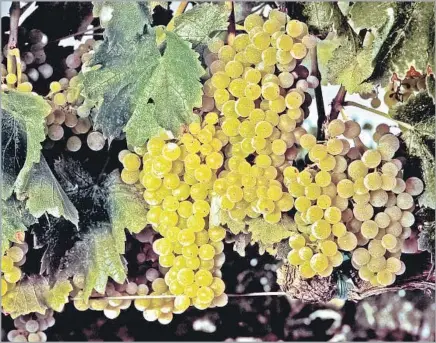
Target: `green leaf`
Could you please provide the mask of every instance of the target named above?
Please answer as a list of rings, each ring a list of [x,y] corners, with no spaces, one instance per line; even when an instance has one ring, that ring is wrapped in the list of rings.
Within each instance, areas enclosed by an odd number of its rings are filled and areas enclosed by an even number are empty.
[[[151,16],[146,2],[132,2],[112,1],[94,2],[93,13],[95,17],[100,17],[100,25],[105,28],[104,35],[115,48],[120,48],[120,45],[127,47],[140,36],[144,33],[144,26],[151,23]]]
[[[143,198],[136,187],[132,185],[128,185],[122,182],[117,169],[108,176],[106,183],[107,188],[108,186],[109,193],[106,206],[111,221],[113,238],[116,244],[116,250],[122,254],[125,252],[125,231],[126,227],[131,233],[139,233],[147,224],[147,209]]]
[[[434,74],[429,74],[431,75],[427,75],[426,80],[426,86],[428,94],[432,97],[434,103],[435,101],[435,96],[436,92],[435,87],[435,78]]]
[[[386,21],[388,16],[393,16],[396,9],[396,2],[354,2],[351,6],[349,12],[349,16],[351,20],[352,25],[357,32],[362,29],[369,29],[376,30],[380,28]]]
[[[230,12],[225,4],[204,3],[195,6],[179,16],[174,18],[174,32],[178,34],[183,39],[192,43],[194,48],[196,48],[207,45],[211,38],[211,36],[214,32],[219,31],[227,30],[228,24],[228,19]]]
[[[363,93],[371,91],[372,85],[364,81],[373,73],[372,62],[372,49],[370,48],[356,49],[354,43],[348,40],[343,39],[339,46],[333,52],[332,57],[327,64],[327,80],[332,84],[342,84],[349,93]]]
[[[422,91],[415,96],[409,98],[408,101],[403,104],[399,104],[389,111],[393,119],[413,125],[416,133],[423,137],[427,137],[434,140],[435,136],[436,125],[434,116],[435,114],[435,105],[431,96],[426,91]]]
[[[27,183],[17,191],[17,195],[27,199],[26,203],[26,207],[32,215],[38,218],[42,216],[46,212],[56,217],[62,216],[73,223],[78,228],[79,216],[77,210],[66,194],[53,174],[44,157],[41,154],[40,163],[33,165]]]
[[[329,34],[325,39],[318,42],[317,46],[317,50],[318,64],[319,70],[322,76],[321,80],[323,85],[327,85],[328,83],[327,79],[328,71],[328,65],[329,61],[333,59],[333,54],[335,50],[339,47],[341,43],[341,39],[334,34]]]
[[[419,2],[411,2],[407,3],[397,3],[393,23],[386,34],[385,38],[376,51],[376,56],[373,62],[374,71],[369,80],[380,80],[386,84],[394,71],[400,78],[404,77],[410,66],[414,66],[416,70],[426,71],[427,64],[434,65],[434,32],[435,28],[434,17],[434,5],[431,3]]]
[[[65,279],[58,279],[52,288],[46,292],[45,297],[46,303],[48,307],[60,313],[63,309],[65,304],[68,303],[68,297],[73,288],[69,280]]]
[[[23,232],[27,231],[27,227],[35,223],[36,221],[34,217],[30,215],[28,211],[24,209],[23,204],[12,197],[7,200],[2,200],[2,217],[1,236],[2,256],[9,247],[11,242],[19,243],[15,235],[19,232]]]
[[[190,45],[173,33],[166,33],[166,46],[162,57],[157,45],[155,33],[151,27],[147,8],[141,5],[124,3],[120,4],[108,3],[112,10],[112,19],[107,23],[108,31],[103,42],[96,51],[89,69],[83,75],[83,93],[87,100],[97,104],[93,128],[102,130],[103,134],[110,140],[120,136],[123,130],[127,132],[128,144],[142,145],[148,138],[164,129],[178,133],[182,124],[190,122],[195,118],[192,112],[193,108],[201,105],[202,88],[199,79],[205,73],[198,60],[198,54],[191,50]],[[125,19],[138,22],[119,27],[116,23]],[[102,13],[104,6],[96,11]]]
[[[68,296],[71,290],[73,289],[69,281],[64,279],[58,280],[51,289],[49,283],[45,277],[37,275],[30,276],[18,282],[15,287],[7,292],[2,298],[2,310],[5,312],[10,314],[12,318],[31,313],[37,313],[44,314],[47,308],[51,308],[57,311],[61,311],[64,304],[68,303]]]
[[[174,134],[178,134],[182,125],[193,121],[197,117],[192,113],[193,108],[201,106],[202,96],[202,87],[199,81],[204,72],[198,59],[198,54],[191,49],[189,44],[173,33],[167,31],[166,38],[166,48],[151,76],[141,87],[139,98],[130,120],[125,128],[128,143],[137,146],[143,145],[147,139],[164,129],[171,130]]]
[[[90,228],[88,233],[83,236],[82,240],[76,242],[72,249],[68,252],[64,260],[64,271],[67,275],[72,276],[76,274],[81,274],[85,275],[85,285],[83,291],[83,298],[86,302],[94,289],[99,293],[104,294],[109,276],[117,283],[123,283],[126,278],[126,270],[125,263],[121,256],[117,250],[117,243],[112,235],[110,223],[100,223]]]
[[[310,29],[325,35],[333,29],[340,35],[347,35],[350,40],[358,40],[357,36],[347,21],[347,19],[336,2],[306,2],[304,8],[304,14],[307,18],[307,23]]]
[[[2,188],[2,199],[7,199],[13,192],[15,188],[20,189],[27,181],[31,169],[34,163],[38,163],[40,158],[41,142],[45,140],[44,126],[45,122],[45,117],[50,113],[51,109],[50,105],[40,96],[29,93],[12,91],[2,92],[2,100],[1,104],[2,112],[2,168],[3,173]]]
[[[281,221],[276,224],[267,223],[264,219],[260,218],[252,219],[247,220],[248,230],[252,235],[252,242],[258,243],[260,247],[264,250],[268,249],[273,247],[273,245],[278,243],[284,239],[290,237],[291,234],[297,230],[296,225],[289,215],[282,215]]]

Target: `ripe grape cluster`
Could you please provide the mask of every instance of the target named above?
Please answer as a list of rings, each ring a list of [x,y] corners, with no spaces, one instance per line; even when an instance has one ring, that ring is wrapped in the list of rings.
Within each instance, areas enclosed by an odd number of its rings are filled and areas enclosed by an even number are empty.
[[[251,14],[245,19],[244,26],[247,33],[237,34],[232,45],[226,45],[219,39],[212,40],[208,46],[210,52],[205,58],[211,78],[204,83],[203,111],[211,111],[203,118],[206,123],[216,125],[224,146],[224,168],[218,175],[213,187],[214,192],[221,197],[221,207],[228,212],[231,218],[240,221],[247,217],[254,218],[261,216],[269,223],[279,223],[283,212],[289,211],[293,206],[293,198],[282,187],[283,170],[291,161],[296,159],[298,151],[296,144],[298,139],[306,131],[300,126],[308,113],[308,107],[313,100],[307,90],[318,86],[319,82],[317,78],[309,75],[307,68],[301,64],[310,49],[316,49],[316,38],[308,34],[307,25],[297,20],[289,20],[286,14],[276,10],[272,10],[267,20],[256,14]]]
[[[44,331],[55,324],[55,320],[53,316],[54,312],[50,309],[47,309],[44,314],[37,313],[26,315],[20,316],[14,319],[14,325],[16,329],[8,332],[7,337],[8,341],[13,342],[47,342],[47,337]]]
[[[183,312],[191,304],[200,309],[204,309],[212,305],[214,300],[221,301],[225,287],[221,277],[220,268],[224,262],[223,242],[226,232],[222,227],[209,225],[208,220],[210,212],[210,199],[213,183],[216,178],[216,170],[223,164],[223,157],[220,151],[223,144],[218,137],[214,125],[205,123],[203,127],[198,123],[194,123],[189,126],[189,133],[183,134],[178,142],[174,142],[165,134],[151,138],[144,147],[138,147],[132,152],[125,150],[120,153],[119,158],[124,167],[120,176],[125,183],[136,184],[138,188],[143,190],[144,199],[150,207],[147,217],[148,221],[162,237],[153,242],[153,249],[159,256],[159,265],[166,268],[165,276],[155,281],[157,294],[174,295],[174,311]]]
[[[21,232],[16,235],[18,240],[23,243],[15,243],[10,247],[6,251],[1,260],[1,295],[3,296],[9,291],[13,289],[16,285],[16,284],[23,276],[22,272],[20,267],[25,264],[26,258],[26,254],[28,250],[28,245],[24,241],[24,233]]]
[[[330,275],[334,268],[343,263],[343,252],[350,252],[352,266],[358,270],[360,278],[376,286],[387,286],[393,283],[396,277],[405,271],[405,265],[400,259],[403,242],[411,235],[411,227],[415,221],[413,213],[415,206],[413,197],[418,195],[424,190],[422,181],[414,177],[403,180],[402,161],[393,157],[400,146],[399,138],[390,133],[389,126],[382,124],[377,127],[378,145],[376,149],[366,149],[358,137],[362,128],[355,122],[335,119],[328,126],[329,139],[323,143],[318,143],[315,137],[309,134],[301,136],[299,143],[308,153],[309,158],[314,164],[301,171],[293,167],[288,167],[284,170],[285,184],[295,200],[294,205],[296,210],[295,219],[299,232],[290,237],[289,244],[292,249],[288,256],[289,263],[298,267],[303,277],[310,278],[315,275],[326,276]],[[354,147],[350,146],[349,140],[354,141]]]

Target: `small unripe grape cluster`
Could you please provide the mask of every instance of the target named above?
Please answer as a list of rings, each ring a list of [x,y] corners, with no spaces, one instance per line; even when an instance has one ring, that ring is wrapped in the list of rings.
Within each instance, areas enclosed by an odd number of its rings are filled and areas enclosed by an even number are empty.
[[[289,244],[292,249],[288,256],[289,263],[298,267],[302,276],[308,278],[315,275],[328,276],[343,260],[343,252],[350,253],[352,266],[359,271],[360,278],[376,286],[386,286],[395,282],[395,277],[405,272],[405,265],[400,259],[403,243],[411,234],[411,227],[415,221],[413,213],[415,206],[414,197],[422,193],[424,186],[421,180],[415,177],[403,180],[403,163],[394,157],[400,145],[398,138],[390,133],[388,125],[382,124],[375,130],[380,134],[377,149],[366,149],[359,138],[360,127],[356,122],[334,119],[328,126],[329,139],[324,143],[318,143],[314,135],[306,134],[300,137],[299,143],[301,147],[308,150],[308,157],[315,164],[301,171],[291,166],[284,169],[284,182],[295,201],[294,206],[296,210],[295,219],[299,233],[290,237]],[[352,148],[349,140],[355,141]]]
[[[33,314],[19,316],[14,319],[14,325],[16,329],[8,332],[7,337],[8,341],[13,342],[47,342],[47,335],[43,332],[55,324],[54,313],[52,309],[47,309],[44,314],[36,313],[31,313]]]
[[[9,291],[15,288],[17,282],[18,282],[22,279],[23,275],[20,267],[26,262],[26,254],[28,251],[28,245],[24,241],[24,232],[20,232],[16,234],[17,241],[22,243],[14,243],[7,249],[2,257],[1,262],[1,296],[3,296]]]
[[[144,199],[149,206],[147,220],[162,237],[153,242],[153,249],[159,256],[159,265],[167,269],[164,277],[157,281],[156,288],[159,294],[176,296],[174,303],[175,312],[180,313],[192,304],[201,310],[223,302],[225,285],[221,279],[221,268],[225,259],[223,252],[224,246],[225,229],[219,226],[209,226],[210,202],[217,170],[222,167],[224,160],[221,150],[227,138],[215,129],[214,123],[207,119],[201,125],[198,121],[190,124],[186,133],[182,134],[178,142],[173,142],[166,133],[150,138],[145,147],[135,147],[133,153],[127,150],[120,152],[119,158],[124,168],[121,174],[122,180],[128,184],[135,184],[138,189],[143,190]]]
[[[387,87],[386,88],[386,92],[384,96],[384,101],[386,105],[390,108],[394,107],[398,103],[405,102],[412,96],[421,91],[426,90],[427,87],[426,82],[426,75],[419,72],[412,66],[406,74],[405,78],[401,79],[394,73]]]
[[[242,221],[245,217],[254,218],[261,216],[269,223],[279,223],[283,212],[289,211],[293,206],[293,198],[284,191],[281,180],[283,168],[296,158],[298,151],[295,143],[298,137],[306,131],[300,127],[307,113],[312,99],[306,90],[317,87],[319,83],[301,63],[310,49],[316,49],[316,38],[308,34],[307,25],[297,20],[290,20],[286,14],[274,9],[270,13],[267,20],[256,14],[251,14],[245,19],[244,26],[247,33],[238,34],[229,46],[217,38],[209,43],[205,58],[211,78],[204,83],[203,111],[208,112],[203,121],[216,125],[224,144],[224,166],[213,186],[213,191],[221,197],[221,207],[228,212],[232,219]]]

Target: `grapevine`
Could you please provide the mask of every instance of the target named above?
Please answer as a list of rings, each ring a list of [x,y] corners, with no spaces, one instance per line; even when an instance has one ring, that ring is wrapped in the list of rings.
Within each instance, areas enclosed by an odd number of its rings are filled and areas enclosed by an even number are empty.
[[[164,23],[155,21],[157,11],[168,11],[164,4],[101,2],[83,10],[87,13],[71,38],[87,34],[75,48],[62,51],[62,64],[54,65],[49,57],[50,45],[59,42],[36,28],[18,28],[18,20],[25,9],[14,2],[11,8],[9,42],[4,46],[1,70],[2,114],[3,226],[1,272],[2,314],[13,321],[14,329],[6,333],[7,340],[17,342],[47,341],[56,316],[72,304],[77,311],[96,311],[113,321],[134,307],[146,321],[170,326],[176,315],[225,307],[234,296],[258,296],[262,293],[234,294],[224,271],[229,262],[226,247],[232,245],[243,256],[246,245],[256,245],[260,254],[268,253],[278,260],[277,283],[282,293],[265,291],[267,296],[283,295],[306,302],[334,304],[339,298],[356,301],[389,291],[415,289],[427,292],[434,290],[434,244],[430,241],[434,234],[434,93],[433,61],[415,57],[415,65],[405,65],[396,48],[378,60],[395,33],[373,35],[381,26],[363,19],[358,4],[351,4],[347,18],[334,3],[277,6],[265,3],[241,16],[238,2],[192,4],[184,1]],[[335,85],[340,87],[329,108],[325,107],[323,88]],[[380,123],[367,135],[360,120],[363,112]],[[405,48],[417,33],[414,28],[403,28],[407,35],[401,43]],[[353,69],[338,62],[341,58],[356,65]],[[350,99],[357,92],[363,103]],[[413,260],[420,262],[419,268],[413,269]],[[326,15],[332,11],[342,20]]]

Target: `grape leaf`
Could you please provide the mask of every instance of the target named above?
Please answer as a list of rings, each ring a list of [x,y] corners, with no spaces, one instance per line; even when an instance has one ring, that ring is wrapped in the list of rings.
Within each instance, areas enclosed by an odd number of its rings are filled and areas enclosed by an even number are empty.
[[[2,310],[10,314],[12,318],[31,313],[37,313],[44,314],[46,309],[51,308],[55,310],[61,310],[64,304],[68,302],[68,294],[73,289],[69,281],[64,279],[60,280],[51,288],[48,281],[45,277],[33,275],[35,276],[30,276],[18,282],[15,287],[7,292],[2,298]]]
[[[69,280],[65,279],[58,279],[55,283],[51,289],[46,292],[45,297],[46,303],[48,307],[60,313],[63,309],[65,304],[68,303],[68,297],[73,288]]]
[[[230,11],[224,3],[219,4],[209,3],[204,3],[195,6],[181,15],[174,18],[174,32],[183,39],[192,43],[195,49],[206,46],[211,38],[211,36],[214,32],[219,31],[227,30]]]
[[[122,254],[125,252],[125,227],[132,233],[139,233],[147,224],[147,209],[143,197],[138,191],[135,186],[126,184],[121,181],[118,170],[114,170],[108,177],[105,183],[109,191],[109,194],[107,200],[107,209],[110,219],[112,227],[112,233],[116,246],[116,250]]]
[[[369,47],[361,49],[356,49],[354,42],[343,39],[338,47],[332,53],[333,57],[327,62],[327,80],[332,84],[342,84],[349,93],[368,92],[372,90],[372,85],[364,81],[373,73],[372,60],[372,49]]]
[[[421,168],[419,168],[422,178],[425,183],[425,191],[419,198],[419,202],[422,206],[426,206],[434,209],[436,204],[436,195],[434,191],[436,185],[435,176],[435,159],[434,150],[430,148],[427,140],[434,142],[436,125],[434,120],[435,108],[432,97],[430,97],[426,91],[422,91],[415,96],[409,98],[407,102],[403,104],[399,104],[390,111],[390,115],[395,119],[412,125],[413,127],[403,132],[402,137],[408,149],[409,154],[418,158],[421,162]]]
[[[193,107],[200,106],[202,93],[199,79],[204,73],[198,60],[198,56],[190,47],[188,43],[179,38],[176,34],[168,32],[166,36],[166,47],[162,56],[156,44],[155,33],[151,27],[147,8],[143,6],[116,6],[111,3],[112,19],[107,23],[108,31],[103,42],[96,51],[89,68],[83,75],[83,93],[88,100],[98,105],[94,119],[94,127],[101,130],[110,141],[114,138],[119,137],[124,129],[127,133],[128,144],[141,145],[151,136],[163,129],[170,130],[176,133],[182,124],[191,121],[194,117],[192,111]],[[138,21],[135,25],[131,24],[119,27],[113,22],[130,15]]]
[[[28,180],[17,192],[20,196],[27,199],[26,203],[26,207],[32,215],[38,218],[42,216],[46,212],[56,217],[62,216],[73,223],[78,228],[79,218],[78,211],[66,194],[53,174],[44,157],[41,154],[40,162],[33,165]]]
[[[69,221],[63,218],[57,218],[50,215],[45,215],[38,219],[38,223],[31,227],[31,231],[34,237],[34,249],[46,248],[41,258],[40,274],[55,275],[58,270],[63,257],[68,250],[72,248],[75,242],[80,237],[80,233],[74,225]],[[79,228],[82,231],[82,222]]]
[[[358,41],[358,37],[349,24],[346,17],[344,15],[336,2],[306,2],[304,8],[304,14],[307,18],[307,23],[310,29],[325,35],[333,29],[339,34],[348,36],[348,39]]]
[[[340,38],[334,34],[329,34],[325,39],[318,42],[317,46],[317,50],[318,64],[319,70],[322,76],[326,76],[328,72],[327,66],[329,61],[333,59],[333,55],[334,51],[338,48],[341,42]],[[323,85],[328,85],[327,77],[321,77],[321,81]]]
[[[36,222],[35,218],[24,208],[22,203],[12,197],[7,200],[2,200],[2,215],[1,236],[2,256],[9,247],[11,242],[19,243],[16,237],[16,233],[21,232],[27,231],[27,227],[31,225]]]
[[[284,239],[289,237],[293,232],[297,230],[296,225],[291,218],[287,215],[282,215],[282,219],[277,224],[273,224],[267,223],[264,219],[260,218],[251,219],[247,220],[248,230],[252,235],[252,242],[258,243],[261,249],[265,250],[273,247],[273,245],[278,243]]]
[[[182,124],[192,122],[195,118],[192,108],[201,106],[202,85],[199,81],[204,72],[198,59],[198,54],[191,50],[190,45],[173,33],[167,32],[166,37],[166,49],[149,79],[141,90],[139,99],[131,117],[125,128],[128,143],[137,146],[143,145],[149,137],[164,129],[171,130],[174,134],[178,134]]]
[[[422,251],[427,251],[431,253],[433,258],[430,260],[434,261],[435,251],[435,222],[433,221],[431,222],[424,222],[423,228],[422,229],[418,235],[418,249]]]
[[[2,183],[2,199],[6,199],[17,189],[19,190],[27,181],[33,164],[38,163],[40,158],[41,142],[45,140],[44,126],[45,122],[44,118],[50,113],[51,109],[50,105],[40,96],[28,93],[12,91],[2,92],[2,100],[1,104],[2,112],[2,160],[1,162],[3,174]]]
[[[397,3],[395,8],[394,20],[385,38],[378,48],[373,62],[374,70],[369,79],[371,81],[380,80],[383,84],[387,83],[393,72],[396,72],[401,79],[412,64],[418,70],[425,70],[428,64],[434,65],[434,32],[435,28],[434,17],[434,7],[432,3],[418,2],[404,3]]]
[[[117,250],[117,244],[112,235],[110,224],[101,222],[88,229],[90,230],[84,235],[81,240],[76,242],[73,248],[67,254],[63,260],[63,266],[62,270],[66,275],[71,276],[78,274],[85,274],[85,279],[84,292],[83,297],[86,302],[94,289],[99,293],[104,294],[109,276],[117,283],[123,283],[126,278],[126,268],[124,259]]]
[[[396,2],[354,2],[350,7],[349,13],[350,21],[353,27],[357,32],[362,29],[369,29],[376,30],[380,28],[385,23],[387,16],[393,16],[396,9]]]

